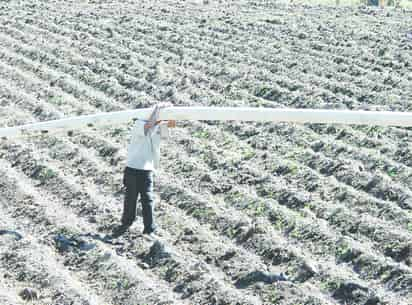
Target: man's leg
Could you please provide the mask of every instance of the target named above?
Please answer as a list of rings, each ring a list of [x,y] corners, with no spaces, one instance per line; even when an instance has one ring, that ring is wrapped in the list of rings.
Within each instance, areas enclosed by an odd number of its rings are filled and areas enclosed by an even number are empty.
[[[136,173],[126,168],[124,172],[124,177],[123,181],[126,188],[126,192],[124,200],[123,214],[121,219],[122,225],[129,226],[132,224],[136,217],[136,205],[138,193],[138,183]]]
[[[144,227],[143,233],[149,234],[153,232],[156,228],[154,220],[154,206],[153,183],[153,175],[152,171],[142,171],[141,180],[141,187],[140,192],[142,207],[142,212]]]

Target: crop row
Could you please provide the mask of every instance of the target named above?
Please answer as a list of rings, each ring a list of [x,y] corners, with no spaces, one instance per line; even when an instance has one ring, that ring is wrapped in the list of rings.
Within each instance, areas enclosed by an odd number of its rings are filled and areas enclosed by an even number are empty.
[[[114,89],[113,88],[113,90],[114,90]]]
[[[70,166],[64,167],[65,175],[66,178],[68,176],[67,171],[69,171],[65,168],[74,168],[80,164],[84,165],[84,161],[80,161],[75,158],[74,157],[73,153],[71,153],[69,159],[68,156],[64,156],[64,155],[59,157],[56,153],[54,149],[50,149],[51,146],[49,142],[42,147],[45,151],[45,152],[50,154],[50,157],[58,158],[62,158],[64,160],[72,160],[73,164]],[[100,167],[96,165],[95,165],[93,169],[86,171],[89,172],[93,172],[93,171],[98,173],[101,174],[96,176],[100,179],[109,179],[109,181],[111,181],[109,177],[115,173],[110,173],[110,175],[109,176],[107,172],[105,173],[99,173],[99,172],[98,168],[102,168]],[[52,180],[47,182],[47,185],[50,186],[56,184],[57,182],[52,179]],[[85,206],[84,209],[89,213],[88,211],[92,211],[96,206],[89,207]],[[181,215],[172,215],[168,216],[175,219],[182,219]],[[58,170],[57,172],[55,167],[54,169],[49,170],[52,172],[56,173],[57,176],[58,174]],[[87,178],[83,178],[81,183],[84,184],[87,182]],[[82,136],[83,140],[79,141],[85,143],[87,142],[84,138],[84,136]],[[241,260],[246,262],[250,261],[250,258],[246,259],[248,260],[243,259]],[[62,151],[62,147],[58,146],[57,150]],[[109,195],[110,193],[111,192],[112,192],[111,188],[107,191]],[[91,181],[91,183],[95,184],[99,182],[95,181]],[[95,150],[98,145],[98,143],[97,142],[94,147]],[[216,258],[216,262],[219,256],[215,253]],[[51,166],[49,165],[53,161],[49,161],[47,166]],[[233,270],[228,269],[228,272],[233,272]],[[222,244],[222,242],[216,242],[216,244]],[[62,185],[62,181],[57,184]],[[168,213],[171,213],[170,209],[168,209]],[[63,169],[62,166],[57,167],[62,169]],[[250,266],[249,268],[246,268],[246,270],[250,270]],[[104,200],[102,197],[99,201]],[[233,265],[233,269],[237,268]],[[74,177],[71,179],[70,180],[74,180]],[[26,105],[29,104],[26,101]],[[45,171],[49,172],[48,171],[47,168]],[[102,192],[101,188],[99,191]],[[269,291],[268,293],[273,293]],[[89,139],[90,141],[93,139]],[[112,151],[114,150],[110,150],[108,151]],[[72,205],[75,203],[71,203]],[[218,250],[217,248],[215,251]],[[210,253],[207,254],[211,255]],[[89,163],[88,166],[90,166]],[[214,241],[213,238],[212,241]],[[91,154],[86,154],[89,155]],[[238,258],[239,259],[242,257]]]
[[[361,273],[361,277],[379,279],[386,283],[391,290],[407,291],[410,284],[409,269],[403,267],[397,268],[392,262],[388,263],[382,261],[377,254],[381,250],[387,257],[410,264],[410,244],[406,243],[410,235],[398,231],[395,226],[389,230],[388,226],[393,220],[396,225],[400,219],[408,220],[406,212],[409,208],[409,189],[398,185],[388,185],[389,181],[402,181],[389,172],[374,172],[382,179],[369,182],[373,177],[368,173],[361,173],[360,169],[354,171],[360,178],[353,178],[351,166],[358,165],[352,161],[355,154],[348,154],[341,160],[334,156],[334,151],[329,149],[327,145],[319,144],[315,133],[310,133],[307,129],[282,127],[272,129],[256,125],[251,128],[241,125],[234,126],[222,125],[225,130],[223,134],[216,133],[204,124],[199,124],[176,139],[179,140],[186,138],[193,132],[199,137],[212,142],[211,146],[198,145],[197,151],[201,154],[195,154],[192,172],[183,185],[189,185],[195,189],[197,185],[194,176],[206,171],[214,173],[219,167],[226,168],[228,162],[234,158],[235,163],[228,175],[220,173],[209,175],[198,190],[202,194],[215,195],[222,192],[227,192],[227,207],[236,206],[240,198],[246,198],[246,207],[255,210],[247,217],[264,216],[278,224],[276,231],[286,235],[285,241],[291,239],[300,243],[300,247],[308,247],[316,256],[316,246],[351,265]],[[86,64],[87,58],[71,56],[72,51],[52,52],[40,52],[35,48],[27,48],[15,39],[3,35],[4,40],[13,51],[2,50],[2,59],[19,67],[15,69],[6,68],[7,78],[14,81],[20,86],[36,92],[39,88],[30,84],[29,78],[25,77],[22,69],[30,71],[32,77],[38,74],[35,65],[37,61],[42,63],[40,77],[55,87],[48,92],[65,94],[64,99],[71,95],[72,105],[63,107],[57,103],[55,104],[66,113],[84,112],[86,110],[77,108],[76,99],[83,102],[77,103],[79,108],[90,102],[85,108],[89,111],[96,107],[102,110],[122,109],[126,106],[136,105],[136,101],[143,98],[145,102],[139,101],[139,106],[154,102],[155,99],[163,98],[170,99],[183,97],[182,93],[173,91],[173,83],[171,87],[167,83],[176,78],[184,78],[187,74],[188,67],[179,68],[176,56],[167,55],[162,59],[167,65],[166,76],[160,68],[151,66],[148,56],[155,46],[143,49],[146,55],[137,57],[143,65],[132,65],[136,72],[122,74],[125,68],[111,69],[104,62],[111,62],[105,55],[88,64],[92,72],[86,74],[78,68]],[[213,96],[215,103],[221,104],[226,102],[219,82],[230,80],[213,73],[196,78],[195,69],[207,70],[207,65],[197,66],[193,65],[189,77],[193,80],[191,84],[182,84],[177,89],[188,88],[185,92],[198,103],[208,104],[210,101],[200,96]],[[349,226],[349,230],[341,232],[343,236],[351,236],[348,243],[339,243],[321,230],[307,233],[302,229],[308,226],[309,221],[315,220],[319,227],[322,223],[321,218],[329,222],[326,227],[331,226],[340,230]],[[255,231],[244,230],[235,223],[228,227],[221,227],[219,234],[223,233],[235,240],[243,240],[246,233],[246,241],[253,237]],[[228,139],[226,147],[230,151],[234,147],[241,147],[241,158],[224,154],[223,162],[218,162],[221,151],[213,147],[223,143],[216,140],[220,136]],[[188,242],[178,240],[183,248],[187,247],[184,253],[198,253],[203,259],[210,255],[212,262],[219,254],[218,250],[201,252],[198,244],[193,246]],[[50,118],[47,105],[41,106],[36,114],[34,106],[28,106],[22,102],[21,106],[34,113],[40,119]],[[203,216],[201,210],[191,210],[190,205],[183,203],[179,206],[198,220],[207,221],[210,215]],[[255,155],[263,155],[266,149],[267,153],[267,161],[258,165],[262,172],[254,175],[250,168],[256,161]],[[298,197],[300,191],[299,186],[306,189],[305,195],[310,199],[314,198],[319,206],[308,203],[304,212],[299,205],[301,197],[305,206],[305,196]],[[363,212],[367,212],[369,207],[375,214],[362,219],[371,222],[366,224],[351,222]],[[372,250],[371,242],[392,241],[398,243],[385,248]],[[250,83],[242,84],[240,89],[228,89],[234,94],[242,94],[242,88],[252,89],[253,84],[260,80],[252,77]],[[352,204],[354,208],[358,203],[357,196],[364,205],[364,210],[359,209],[355,213],[345,211],[344,207]],[[111,52],[121,52],[116,42],[109,44],[103,43],[98,46]],[[302,269],[298,259],[285,260],[296,270],[290,274],[297,275]],[[102,154],[118,150],[112,147],[102,148],[89,139],[93,143],[91,148]],[[366,237],[367,251],[350,239],[361,232],[360,242]],[[240,191],[251,182],[253,191],[258,195],[250,197]],[[335,283],[326,288],[335,297],[342,287]],[[170,230],[174,237],[190,229],[188,222],[183,229]],[[294,140],[301,136],[308,137],[315,142],[310,144],[310,148],[302,141]],[[175,169],[172,162],[168,162],[169,171],[178,172],[186,167],[185,163]],[[13,37],[19,37],[24,44],[32,43],[31,39],[25,40],[25,30],[20,37],[9,29],[9,33],[13,33]],[[86,28],[98,38],[101,34],[92,24]],[[180,194],[181,189],[173,185],[163,188]],[[161,193],[169,200],[176,200],[178,205],[180,197]],[[106,192],[110,175],[106,171],[103,182]],[[20,83],[14,75],[10,77],[10,73],[19,75],[29,82]],[[216,90],[211,93],[209,77],[213,77]],[[299,212],[303,212],[303,218],[295,228],[294,219],[298,219]],[[197,196],[183,192],[188,202]],[[160,49],[157,55],[167,54],[166,50],[171,45],[165,45],[165,49]],[[118,81],[125,76],[129,79],[127,85]],[[272,292],[268,291],[263,293],[264,298],[270,298]],[[326,277],[329,283],[333,283],[333,277],[329,273]],[[265,235],[267,240],[276,240],[274,235]],[[131,248],[121,249],[140,256]],[[407,175],[410,167],[395,163],[399,167],[404,166]],[[193,57],[189,63],[198,59],[205,60],[203,55],[197,58]],[[84,29],[80,26],[80,32],[71,34],[81,36]],[[367,273],[368,268],[378,272],[372,275]],[[146,43],[134,45],[135,50],[147,44]],[[169,266],[177,261],[170,260],[164,263]],[[116,108],[112,108],[113,98],[117,100]],[[340,203],[335,203],[335,197],[327,198],[336,194]],[[276,138],[270,141],[264,140],[276,134]],[[269,178],[263,181],[258,180],[260,175]],[[290,188],[284,188],[280,183],[290,184]],[[290,89],[290,83],[284,86],[287,93]],[[169,229],[165,229],[166,238],[173,238],[168,235]],[[296,96],[302,95],[305,91],[297,91]],[[279,175],[279,180],[272,178],[273,174]],[[335,245],[341,247],[335,251],[331,248]],[[96,177],[92,184],[100,184]],[[255,240],[256,244],[262,236],[258,235]],[[263,227],[258,227],[257,232],[264,231]],[[324,243],[319,243],[319,239],[326,238]],[[98,75],[105,75],[106,79],[102,80]],[[137,90],[145,91],[144,95],[139,94]],[[175,178],[183,179],[182,175],[176,175]],[[164,216],[164,223],[171,221]],[[307,237],[308,242],[303,240],[308,234],[313,236]],[[149,31],[145,37],[153,37]],[[214,62],[221,63],[214,58],[209,59]],[[260,84],[264,85],[267,80],[263,79]],[[260,137],[256,136],[256,132],[262,132]],[[266,147],[258,149],[263,142]],[[212,216],[211,225],[216,225]],[[125,39],[127,48],[131,44]],[[93,173],[95,165],[88,172]],[[309,181],[310,185],[303,184],[304,181]],[[163,271],[156,270],[157,274],[162,274]],[[198,157],[203,157],[205,161],[200,161]],[[314,247],[310,247],[309,242],[313,242]],[[328,181],[331,176],[337,179]],[[249,206],[248,202],[255,203],[259,203]],[[174,210],[169,206],[167,212]],[[98,55],[97,48],[92,50]],[[309,252],[301,257],[310,256]],[[350,269],[349,275],[355,276]],[[200,166],[201,170],[196,170],[196,166]],[[281,253],[281,247],[275,253]],[[363,255],[372,252],[372,256]],[[90,60],[92,53],[87,53]],[[86,207],[86,214],[91,212]],[[172,216],[179,216],[180,211]],[[364,165],[368,159],[363,158]],[[310,212],[317,216],[312,218]],[[376,218],[381,216],[385,221]],[[38,87],[42,83],[36,81]],[[65,60],[58,59],[61,55]],[[400,207],[393,206],[396,202]],[[126,37],[126,31],[121,36]],[[285,97],[291,97],[289,92]],[[93,43],[102,41],[97,39]],[[101,107],[102,100],[105,107]],[[394,162],[390,158],[387,162]],[[164,173],[164,177],[171,177]],[[375,236],[378,229],[379,236]],[[341,271],[342,267],[335,267]],[[225,268],[223,265],[216,268]],[[377,163],[379,158],[375,155]],[[259,187],[253,186],[259,183]],[[25,99],[20,97],[21,102]],[[87,36],[86,41],[91,37]],[[330,208],[329,203],[333,204]]]
[[[287,97],[286,95],[285,98]],[[215,83],[216,83],[216,82],[215,81]]]

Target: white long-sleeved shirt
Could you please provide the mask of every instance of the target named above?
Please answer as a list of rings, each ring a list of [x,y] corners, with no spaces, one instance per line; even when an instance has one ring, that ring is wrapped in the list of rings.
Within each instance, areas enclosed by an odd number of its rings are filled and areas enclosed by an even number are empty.
[[[160,125],[165,123],[161,123],[152,128],[145,136],[144,130],[144,126],[146,123],[146,121],[140,120],[136,120],[136,121],[131,132],[131,138],[128,147],[127,166],[136,169],[149,170],[154,171],[159,167],[160,155],[160,142],[161,138],[160,131]]]

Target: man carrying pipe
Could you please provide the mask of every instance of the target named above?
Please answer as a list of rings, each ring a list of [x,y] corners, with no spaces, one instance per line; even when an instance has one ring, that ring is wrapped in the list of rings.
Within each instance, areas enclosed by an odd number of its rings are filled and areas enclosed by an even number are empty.
[[[143,234],[151,235],[156,229],[154,218],[153,174],[155,170],[159,167],[160,151],[160,143],[161,139],[167,138],[168,128],[173,128],[177,125],[175,120],[165,121],[158,120],[160,111],[163,108],[173,106],[170,104],[163,103],[155,106],[148,120],[136,120],[131,133],[131,138],[128,147],[127,165],[124,171],[123,181],[126,191],[124,202],[121,224],[114,228],[112,235],[113,238],[118,237],[127,231],[134,221],[136,217],[136,207],[137,199],[139,195],[142,206],[142,212],[144,228]]]

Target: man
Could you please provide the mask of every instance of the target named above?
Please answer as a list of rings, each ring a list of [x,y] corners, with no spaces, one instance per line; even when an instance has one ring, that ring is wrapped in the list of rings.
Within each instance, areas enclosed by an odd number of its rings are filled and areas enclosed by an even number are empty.
[[[154,218],[153,173],[159,167],[160,151],[160,141],[165,135],[166,128],[172,128],[176,126],[175,120],[164,122],[158,120],[160,109],[171,106],[171,104],[157,104],[154,108],[149,120],[136,120],[131,133],[131,139],[128,148],[127,165],[124,172],[123,182],[126,189],[121,225],[114,229],[112,236],[117,237],[124,233],[132,224],[136,217],[136,204],[138,195],[140,195],[140,199],[142,206],[142,212],[144,228],[143,234],[152,234],[156,229]]]

